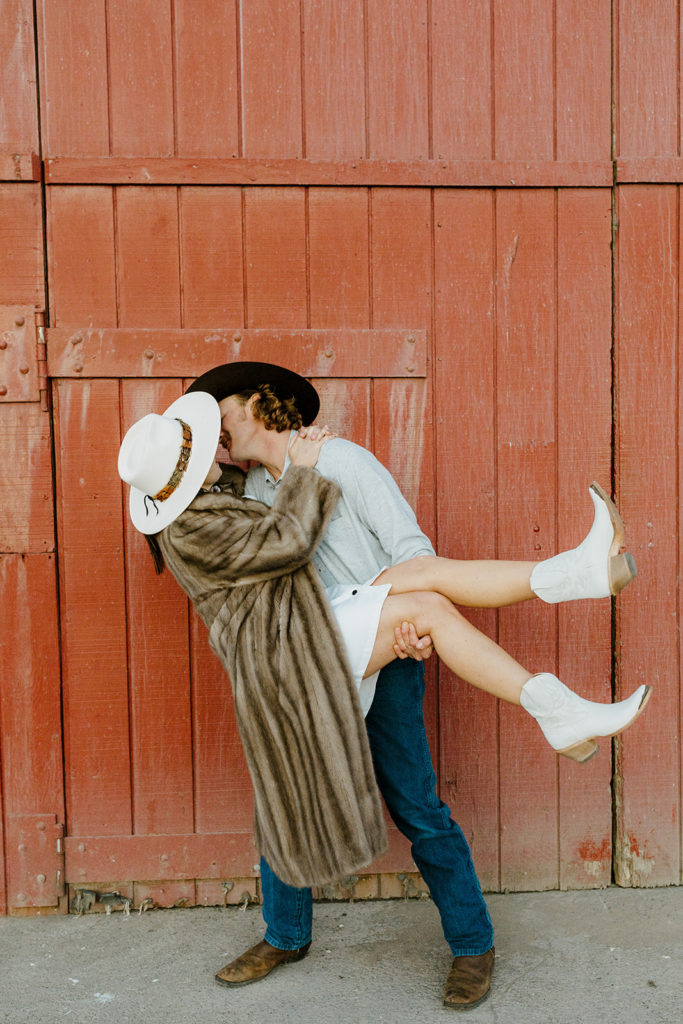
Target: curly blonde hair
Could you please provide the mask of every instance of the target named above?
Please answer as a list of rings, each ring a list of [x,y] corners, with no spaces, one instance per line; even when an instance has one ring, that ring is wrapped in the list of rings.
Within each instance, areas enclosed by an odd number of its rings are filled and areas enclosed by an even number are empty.
[[[292,429],[299,429],[302,425],[302,417],[297,408],[293,397],[282,399],[275,395],[269,385],[263,384],[254,389],[243,390],[233,396],[244,406],[255,393],[259,396],[254,402],[252,406],[254,417],[263,423],[266,429],[281,432]]]

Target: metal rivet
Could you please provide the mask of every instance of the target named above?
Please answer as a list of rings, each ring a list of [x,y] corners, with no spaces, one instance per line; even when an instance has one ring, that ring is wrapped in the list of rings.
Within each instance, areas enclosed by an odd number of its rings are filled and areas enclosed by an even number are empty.
[[[154,354],[153,350],[149,349],[148,349],[144,351],[144,357],[147,359],[152,359],[154,358]]]
[[[37,824],[37,829],[42,832],[46,831],[46,824],[42,821]]]
[[[25,323],[25,318],[23,317],[19,317],[15,319],[15,323],[17,327],[22,327]]]
[[[20,843],[19,845],[18,843],[18,849],[21,853],[22,852],[25,850],[25,845],[24,843]]]
[[[536,525],[533,526],[533,531],[537,533],[540,532],[540,526],[536,524]]]
[[[406,366],[405,369],[407,373],[412,373],[415,371],[415,367],[411,365],[410,366]]]
[[[24,364],[20,366],[19,371],[22,374],[28,374],[30,369],[28,365]]]
[[[232,340],[236,343],[240,343],[242,340],[242,335],[239,333],[235,333]]]
[[[46,876],[42,873],[37,875],[37,880],[40,884],[44,884],[46,880]]]
[[[71,338],[71,344],[75,346],[83,341],[82,335],[78,335]]]
[[[0,339],[0,348],[1,350],[5,350],[8,346],[7,340],[5,338],[1,338],[3,339]]]
[[[330,359],[333,358],[334,354],[332,350],[326,350],[324,354],[326,358]]]
[[[160,856],[160,860],[165,862],[168,861],[168,856],[167,854],[163,854]]]
[[[4,385],[0,385],[0,396],[5,396],[8,392],[8,388]]]
[[[406,342],[410,344],[414,344],[415,343],[415,339],[413,336],[409,336],[406,338]]]
[[[536,551],[537,550],[541,550],[542,545],[538,543],[534,545]]]
[[[83,368],[82,364],[79,363],[74,365],[74,372],[78,373],[82,372]]]

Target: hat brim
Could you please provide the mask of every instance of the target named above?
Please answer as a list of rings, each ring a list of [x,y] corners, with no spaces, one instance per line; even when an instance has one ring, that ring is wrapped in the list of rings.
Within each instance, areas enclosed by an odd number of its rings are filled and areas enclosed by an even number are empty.
[[[162,415],[179,419],[188,424],[192,432],[191,450],[186,469],[177,487],[165,501],[155,501],[135,487],[130,486],[129,505],[130,517],[135,528],[144,534],[158,533],[172,522],[189,506],[204,482],[216,455],[221,430],[221,416],[217,401],[209,394],[198,391],[182,396],[170,405]]]
[[[207,371],[195,380],[187,389],[186,394],[201,390],[211,395],[219,402],[230,396],[249,389],[256,390],[260,385],[267,384],[278,398],[285,400],[293,398],[305,426],[310,425],[319,413],[320,400],[316,390],[308,380],[293,371],[279,365],[262,362],[239,361],[217,366]]]

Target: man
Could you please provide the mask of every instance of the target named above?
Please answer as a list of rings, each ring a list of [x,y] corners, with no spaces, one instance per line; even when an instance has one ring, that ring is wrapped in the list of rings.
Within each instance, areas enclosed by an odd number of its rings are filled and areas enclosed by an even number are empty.
[[[435,793],[436,779],[430,758],[423,714],[424,668],[419,660],[401,658],[382,669],[377,679],[364,680],[360,703],[369,708],[366,723],[378,785],[395,824],[411,841],[413,858],[439,911],[444,933],[454,958],[444,991],[444,1005],[461,1010],[474,1007],[488,996],[494,960],[493,930],[465,837]],[[389,472],[366,450],[340,438],[323,445],[317,465],[320,474],[339,483],[343,493],[336,513],[315,556],[315,564],[326,586],[372,580],[385,566],[435,552]],[[220,405],[224,444],[234,462],[252,461],[261,463],[248,474],[246,494],[271,506],[289,464],[288,453],[292,432],[311,424],[319,411],[319,397],[310,383],[290,370],[270,364],[237,362],[216,367],[199,377],[188,390],[210,392]],[[215,975],[220,985],[237,986],[262,979],[276,967],[302,959],[311,947],[313,893],[285,885],[261,858],[261,885],[266,932],[264,939]],[[408,642],[408,652],[418,659],[429,653],[429,642],[420,649]]]

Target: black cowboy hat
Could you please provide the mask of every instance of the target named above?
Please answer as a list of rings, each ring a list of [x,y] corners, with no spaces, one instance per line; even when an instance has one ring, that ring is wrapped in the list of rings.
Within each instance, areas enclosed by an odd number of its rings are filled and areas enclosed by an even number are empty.
[[[286,368],[273,364],[262,362],[237,361],[213,367],[200,376],[186,389],[186,393],[197,391],[207,392],[219,402],[226,397],[250,389],[255,392],[260,385],[268,385],[276,396],[282,400],[293,399],[305,426],[310,425],[318,415],[320,400],[315,388],[302,376]]]

